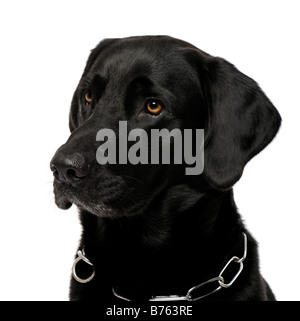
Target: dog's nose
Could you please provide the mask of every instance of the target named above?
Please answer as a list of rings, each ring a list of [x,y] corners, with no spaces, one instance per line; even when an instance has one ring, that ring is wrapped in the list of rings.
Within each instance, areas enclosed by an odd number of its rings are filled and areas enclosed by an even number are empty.
[[[50,167],[56,180],[61,183],[62,182],[70,184],[83,178],[87,176],[89,171],[89,167],[85,159],[81,154],[77,153],[70,155],[65,155],[59,151],[54,155],[54,156],[50,163]]]

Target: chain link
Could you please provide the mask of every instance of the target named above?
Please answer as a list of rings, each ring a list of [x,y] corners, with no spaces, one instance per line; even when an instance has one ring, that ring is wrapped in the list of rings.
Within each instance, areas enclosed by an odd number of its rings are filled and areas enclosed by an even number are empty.
[[[74,261],[72,269],[72,273],[75,280],[80,283],[87,283],[93,279],[95,275],[95,270],[93,270],[92,274],[87,278],[85,279],[79,278],[76,272],[76,266],[78,262],[82,260],[86,263],[94,268],[94,266],[85,255],[84,249],[81,250],[78,250],[77,254],[78,256]]]
[[[194,301],[199,300],[222,289],[221,283],[220,282],[224,282],[224,281],[223,277],[219,275],[220,276],[211,279],[196,286],[192,288],[187,292],[186,297],[188,301]],[[213,290],[203,295],[193,298],[192,293],[202,287],[213,282],[219,282],[219,283],[220,285]]]
[[[233,256],[227,263],[219,275],[219,277],[222,277],[223,274],[226,270],[230,264],[232,262],[241,264],[240,265],[238,272],[235,275],[230,282],[226,283],[225,283],[223,278],[223,281],[219,281],[220,286],[224,288],[229,288],[234,282],[240,274],[242,272],[243,268],[243,263],[238,261],[240,261],[239,257]]]

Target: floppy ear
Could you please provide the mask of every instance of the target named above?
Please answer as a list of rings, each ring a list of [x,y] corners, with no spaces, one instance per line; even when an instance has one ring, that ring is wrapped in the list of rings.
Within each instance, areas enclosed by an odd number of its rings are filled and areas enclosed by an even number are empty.
[[[212,57],[200,51],[198,61],[198,70],[205,101],[207,105],[207,116],[208,118],[206,131],[207,137],[204,152],[205,156],[204,169],[204,177],[214,188],[223,189],[229,188],[238,181],[247,162],[269,144],[275,136],[280,127],[281,117],[276,109],[260,88],[256,82],[239,71],[231,64],[224,59]]]

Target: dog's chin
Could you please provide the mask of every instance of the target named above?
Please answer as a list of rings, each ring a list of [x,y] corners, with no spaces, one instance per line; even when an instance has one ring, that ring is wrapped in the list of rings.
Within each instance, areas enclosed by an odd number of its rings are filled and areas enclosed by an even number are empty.
[[[86,212],[101,217],[113,218],[128,217],[136,216],[141,214],[141,205],[136,207],[134,205],[124,208],[119,204],[115,204],[112,206],[110,206],[101,202],[99,203],[94,203],[90,200],[86,202],[76,197],[69,195],[68,196],[55,193],[55,202],[57,206],[61,209],[66,210],[70,208],[72,204],[76,205],[78,209],[82,212]]]
[[[102,217],[117,218],[126,216],[129,217],[140,215],[142,214],[149,201],[146,194],[142,193],[140,188],[135,188],[134,186],[125,184],[121,179],[111,179],[106,182],[102,180],[100,186],[95,185],[91,186],[81,185],[80,189],[76,186],[58,183],[57,181],[54,181],[55,204],[61,209],[66,210],[70,208],[73,204],[77,206],[80,211],[88,212],[97,216]]]
[[[80,212],[87,213],[103,218],[117,219],[123,217],[130,217],[137,216],[140,214],[140,210],[137,210],[133,208],[129,209],[123,209],[115,207],[111,207],[101,203],[102,204],[91,204],[87,205],[77,201],[73,203],[76,205]]]
[[[80,212],[89,213],[93,215],[95,215],[99,217],[103,217],[114,218],[118,217],[118,214],[116,210],[110,207],[106,206],[102,204],[92,204],[86,205],[80,202],[76,202],[75,204],[78,208]]]
[[[67,197],[63,195],[57,195],[56,193],[55,198],[55,202],[58,207],[59,208],[63,210],[68,210],[73,204],[76,205],[79,210],[86,212],[102,217],[113,217],[117,215],[116,211],[112,208],[108,206],[106,206],[102,204],[86,204],[82,201],[78,199],[71,197]]]

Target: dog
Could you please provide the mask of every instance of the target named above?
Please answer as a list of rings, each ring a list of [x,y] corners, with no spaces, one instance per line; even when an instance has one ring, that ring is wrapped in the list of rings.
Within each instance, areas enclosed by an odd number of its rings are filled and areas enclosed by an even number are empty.
[[[173,300],[178,301],[272,301],[276,298],[260,273],[257,243],[243,224],[233,199],[233,186],[240,178],[246,164],[272,141],[280,128],[281,120],[279,113],[255,81],[241,72],[232,64],[221,58],[212,56],[184,41],[167,36],[143,36],[117,39],[104,39],[91,52],[71,104],[69,123],[71,134],[68,140],[56,152],[50,164],[54,177],[55,202],[60,209],[68,209],[73,204],[77,205],[82,226],[82,234],[72,271],[70,290],[70,300],[80,300],[110,302],[135,301],[140,302]],[[184,164],[142,163],[133,164],[119,161],[120,156],[117,151],[116,162],[99,164],[96,157],[100,142],[96,139],[98,131],[105,128],[116,133],[115,142],[127,135],[118,132],[119,121],[127,122],[128,130],[140,129],[149,134],[151,129],[204,129],[204,168],[200,175],[186,175]],[[194,142],[191,150],[196,151],[198,147]],[[134,143],[128,140],[127,150]]]

